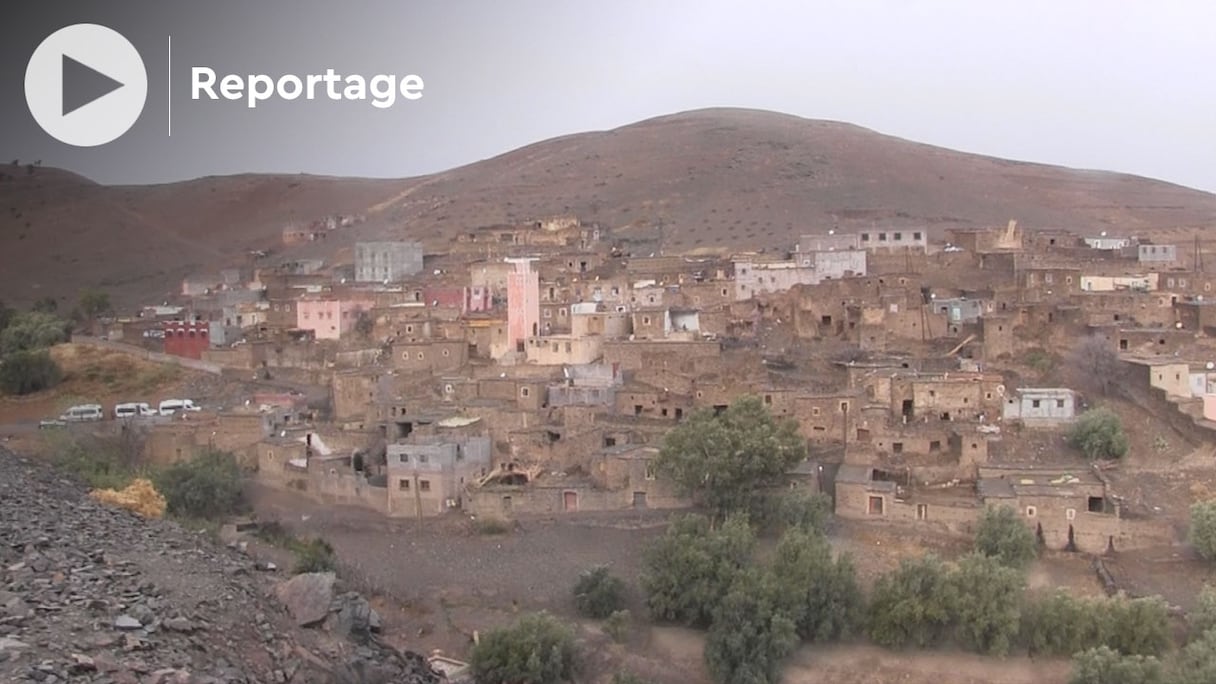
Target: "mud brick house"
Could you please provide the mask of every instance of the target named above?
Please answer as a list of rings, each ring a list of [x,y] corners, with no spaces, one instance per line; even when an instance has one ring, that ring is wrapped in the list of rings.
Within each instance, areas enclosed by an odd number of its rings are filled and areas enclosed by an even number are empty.
[[[1098,474],[1087,469],[1044,467],[1035,468],[985,465],[979,467],[979,478],[974,484],[949,482],[938,485],[925,485],[913,479],[905,469],[885,470],[874,466],[845,464],[839,467],[834,484],[836,514],[844,518],[881,522],[940,526],[954,533],[971,534],[984,506],[1012,507],[1048,549],[1100,554],[1113,550],[1139,548],[1161,543],[1171,537],[1172,531],[1143,521],[1127,522],[1123,517],[1121,504]]]
[[[790,260],[765,262],[750,259],[734,261],[735,283],[735,300],[747,300],[762,294],[783,292],[797,285],[814,285],[822,280],[818,272],[812,266],[802,266],[799,262]]]
[[[392,367],[407,372],[418,371],[447,372],[462,368],[468,361],[468,343],[462,340],[436,340],[394,343],[391,347]]]
[[[386,448],[388,503],[388,515],[416,517],[434,516],[463,507],[465,486],[488,473],[491,467],[490,439],[486,437],[458,437],[437,435],[424,437],[415,437],[406,442],[390,443]]]
[[[637,445],[606,447],[593,455],[590,475],[571,475],[514,469],[503,472],[474,485],[468,491],[468,511],[476,515],[509,518],[526,515],[657,508],[687,508],[689,501],[676,495],[670,484],[655,478],[652,463],[657,454],[657,448]]]
[[[890,413],[907,422],[918,421],[978,421],[997,418],[1002,408],[1004,387],[1000,374],[959,372],[923,374],[912,371],[903,371],[894,373],[890,385]]]

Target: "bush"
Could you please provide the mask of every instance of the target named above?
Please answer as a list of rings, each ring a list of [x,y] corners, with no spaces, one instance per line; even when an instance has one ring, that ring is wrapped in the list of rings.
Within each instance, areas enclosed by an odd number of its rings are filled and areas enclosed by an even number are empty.
[[[1002,564],[997,558],[974,552],[963,558],[951,576],[955,596],[959,599],[955,605],[956,634],[960,645],[969,650],[988,655],[1005,656],[1019,634],[1024,585],[1024,578],[1020,571]]]
[[[1192,639],[1201,638],[1210,630],[1216,629],[1216,588],[1205,584],[1198,595],[1195,608],[1186,616]]]
[[[68,324],[51,313],[36,312],[17,313],[0,334],[0,354],[7,356],[17,352],[42,350],[70,339],[70,329]]]
[[[1172,684],[1211,684],[1216,681],[1216,631],[1209,630],[1205,632],[1201,638],[1192,642],[1182,649],[1174,665]]]
[[[624,583],[621,579],[610,574],[607,566],[596,566],[581,573],[574,587],[574,596],[576,608],[582,615],[597,619],[604,619],[621,608],[624,602]]]
[[[129,485],[133,479],[141,474],[138,462],[142,452],[142,445],[140,435],[131,430],[116,436],[101,437],[89,434],[81,434],[70,431],[48,431],[43,433],[43,449],[49,459],[59,467],[74,474],[94,489],[122,489]]]
[[[165,496],[169,513],[183,517],[209,519],[238,512],[243,503],[240,469],[233,454],[216,450],[209,450],[189,461],[176,463],[163,471],[156,479],[157,489]]]
[[[945,566],[936,556],[928,555],[922,558],[903,560],[897,569],[879,578],[874,587],[869,608],[868,629],[871,640],[880,646],[897,648],[911,645],[922,648],[940,643],[945,637],[952,622],[955,602],[954,587]]]
[[[1207,561],[1216,560],[1216,499],[1193,504],[1190,510],[1190,525],[1188,533],[1188,539],[1199,555]]]
[[[604,622],[603,629],[615,642],[622,643],[626,641],[630,635],[632,624],[632,615],[630,611],[625,609],[612,612]]]
[[[793,528],[784,534],[775,551],[772,570],[784,596],[788,602],[788,612],[795,623],[800,637],[809,641],[824,641],[837,639],[849,633],[860,621],[863,601],[851,558],[845,554],[833,560],[831,546],[822,535],[799,528]]]
[[[63,378],[62,370],[45,349],[35,351],[20,351],[10,354],[0,362],[0,391],[15,395],[24,395],[55,387]]]
[[[771,495],[759,500],[753,510],[752,519],[761,527],[779,532],[795,528],[799,528],[816,533],[825,533],[832,514],[832,503],[830,497],[821,493],[810,493],[799,491]]]
[[[982,554],[994,558],[1006,566],[1019,569],[1025,568],[1037,555],[1038,547],[1034,533],[1024,524],[1015,510],[1008,506],[990,506],[985,509],[979,522],[975,540],[975,550]]]
[[[689,626],[706,627],[712,622],[713,612],[729,589],[740,569],[750,562],[755,537],[745,517],[730,517],[718,530],[711,529],[708,519],[697,515],[685,515],[674,520],[664,535],[656,540],[646,552],[643,559],[642,585],[647,595],[646,603],[652,617],[657,620],[680,622]]]
[[[1124,655],[1106,646],[1102,646],[1075,654],[1073,661],[1073,672],[1068,684],[1163,684],[1165,680],[1165,671],[1160,661],[1154,657]]]
[[[511,526],[509,522],[500,518],[490,517],[480,517],[475,519],[473,523],[475,531],[481,535],[492,536],[503,535],[511,532]]]
[[[1167,605],[1159,598],[1142,598],[1076,599],[1061,591],[1031,606],[1024,625],[1026,641],[1032,653],[1041,653],[1047,655],[1064,655],[1105,646],[1128,655],[1159,655],[1170,645],[1170,636]]]
[[[332,547],[328,542],[318,537],[304,540],[293,540],[289,547],[295,552],[296,556],[295,574],[326,572],[335,572],[337,568],[336,556]]]
[[[546,613],[532,613],[524,616],[511,626],[488,632],[473,649],[470,658],[471,670],[479,684],[557,684],[573,680],[576,664],[575,638],[568,628]]]
[[[798,642],[796,626],[787,609],[788,599],[771,573],[753,568],[740,573],[716,610],[705,644],[705,662],[714,680],[720,684],[775,684],[780,680],[780,662],[793,651]]]
[[[1110,458],[1122,458],[1127,452],[1129,444],[1118,415],[1108,409],[1101,408],[1086,412],[1080,417],[1069,432],[1068,439],[1070,444],[1084,453],[1089,459]]]

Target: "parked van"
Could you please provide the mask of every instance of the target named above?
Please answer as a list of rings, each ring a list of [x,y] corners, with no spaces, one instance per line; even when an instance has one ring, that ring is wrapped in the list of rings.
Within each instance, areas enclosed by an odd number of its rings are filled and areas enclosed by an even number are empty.
[[[115,405],[113,414],[116,419],[124,419],[148,417],[158,415],[158,411],[150,407],[149,403],[139,402],[129,402]]]
[[[72,406],[59,416],[59,420],[66,422],[80,422],[99,421],[104,419],[104,413],[100,404],[87,404],[83,405]]]
[[[179,412],[193,412],[202,410],[189,399],[167,399],[160,402],[158,409],[161,416],[171,416]]]

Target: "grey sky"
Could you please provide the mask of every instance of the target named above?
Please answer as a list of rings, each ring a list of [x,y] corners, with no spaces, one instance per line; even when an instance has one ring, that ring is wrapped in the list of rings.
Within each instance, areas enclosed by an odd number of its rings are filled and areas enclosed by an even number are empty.
[[[441,171],[556,135],[610,128],[658,115],[709,106],[743,106],[856,123],[885,133],[971,152],[1071,166],[1125,171],[1216,192],[1216,40],[1216,3],[1205,1],[1112,2],[1108,0],[935,1],[929,0],[750,0],[617,0],[610,2],[452,0],[333,3],[318,1],[171,3],[136,0],[87,14],[56,4],[3,30],[3,124],[0,154],[64,166],[104,182],[152,182],[249,171],[400,177]],[[149,65],[149,104],[136,128],[111,146],[77,151],[49,140],[33,123],[20,96],[25,61],[40,39],[59,26],[85,20],[108,24],[131,37]],[[209,65],[222,72],[307,73],[331,67],[344,73],[418,73],[426,82],[424,99],[380,111],[363,102],[267,103],[252,112],[235,102],[189,102],[188,77],[192,65]],[[166,138],[165,38],[174,34],[173,138]]]

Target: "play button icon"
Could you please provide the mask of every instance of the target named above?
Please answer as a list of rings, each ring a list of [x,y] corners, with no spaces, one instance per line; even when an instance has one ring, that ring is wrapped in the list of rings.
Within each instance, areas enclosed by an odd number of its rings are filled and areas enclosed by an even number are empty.
[[[37,122],[48,134],[64,143],[81,147],[92,147],[110,142],[128,131],[142,113],[147,93],[147,75],[142,59],[134,46],[116,31],[96,24],[76,24],[59,29],[44,40],[35,51],[28,64],[25,79],[26,98],[31,113]]]

